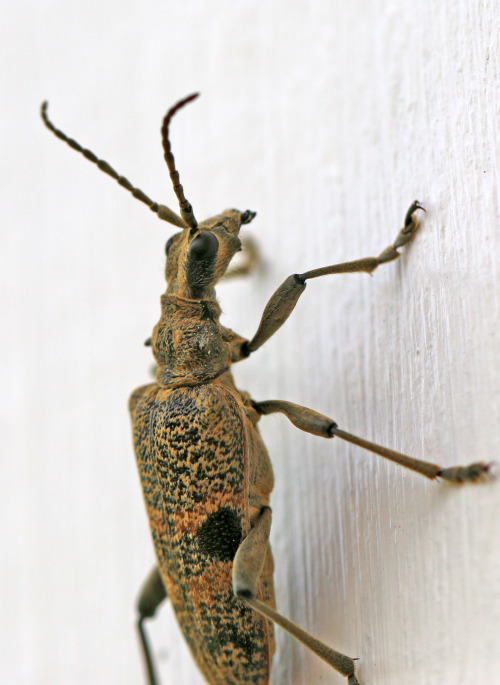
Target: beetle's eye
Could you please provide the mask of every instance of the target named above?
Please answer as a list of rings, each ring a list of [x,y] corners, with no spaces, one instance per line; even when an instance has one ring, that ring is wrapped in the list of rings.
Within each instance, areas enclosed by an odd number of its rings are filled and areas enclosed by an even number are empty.
[[[166,243],[165,248],[165,252],[167,256],[168,254],[168,253],[173,243],[174,237],[175,236],[171,236]]]
[[[193,240],[190,245],[188,254],[190,259],[193,259],[198,261],[211,259],[217,252],[218,248],[218,241],[213,233],[205,232],[200,232]]]

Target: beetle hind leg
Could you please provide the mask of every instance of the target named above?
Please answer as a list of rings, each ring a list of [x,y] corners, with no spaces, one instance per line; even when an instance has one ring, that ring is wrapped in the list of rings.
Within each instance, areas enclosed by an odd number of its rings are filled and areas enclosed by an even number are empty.
[[[236,553],[233,564],[233,589],[235,596],[274,623],[280,626],[341,674],[347,677],[349,685],[361,685],[355,674],[355,660],[332,649],[309,634],[292,622],[277,612],[273,608],[256,598],[258,582],[264,563],[268,542],[271,523],[271,511],[268,507],[264,507],[259,518],[249,533],[240,545]]]
[[[164,601],[167,596],[166,592],[158,567],[155,566],[142,586],[137,603],[137,610],[138,614],[137,625],[144,662],[147,676],[148,685],[160,685],[156,672],[147,635],[144,624],[145,619],[153,617],[159,605]]]

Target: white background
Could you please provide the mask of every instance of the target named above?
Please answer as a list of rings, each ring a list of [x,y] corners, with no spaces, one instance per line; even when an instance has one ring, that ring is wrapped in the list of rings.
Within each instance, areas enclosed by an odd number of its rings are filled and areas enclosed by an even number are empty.
[[[248,232],[259,241],[264,261],[255,277],[219,288],[225,323],[250,338],[270,293],[291,273],[377,253],[393,240],[409,203],[416,197],[429,209],[420,232],[402,260],[368,275],[345,275],[312,280],[289,322],[264,348],[235,370],[239,384],[259,400],[281,398],[305,404],[333,417],[343,428],[396,449],[446,465],[499,458],[500,360],[500,245],[498,175],[500,112],[500,17],[496,0],[301,2],[129,0],[17,0],[4,12],[1,31],[2,69],[2,262],[1,481],[2,601],[0,631],[2,682],[20,685],[135,685],[143,682],[133,625],[135,593],[154,560],[133,457],[126,403],[131,390],[149,380],[150,351],[142,346],[158,317],[163,281],[163,247],[172,230],[95,168],[48,133],[38,118],[39,103],[47,97],[54,122],[109,162],[158,201],[177,209],[162,156],[159,129],[166,108],[195,89],[203,94],[171,124],[173,147],[186,191],[199,220],[229,206],[259,211]],[[300,433],[281,416],[260,422],[276,469],[273,534],[278,606],[283,613],[332,646],[358,657],[363,685],[473,685],[500,681],[500,608],[499,481],[462,488],[433,483],[338,440],[328,441]],[[279,631],[273,685],[341,684],[346,681]],[[154,640],[165,683],[197,684],[201,682],[168,606],[155,624]]]

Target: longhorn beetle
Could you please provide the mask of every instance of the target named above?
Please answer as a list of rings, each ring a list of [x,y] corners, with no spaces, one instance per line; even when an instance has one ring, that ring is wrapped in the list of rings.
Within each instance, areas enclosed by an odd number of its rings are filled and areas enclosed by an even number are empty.
[[[162,128],[163,153],[180,207],[180,216],[164,205],[155,203],[105,162],[57,129],[48,118],[46,101],[40,112],[46,127],[123,186],[163,220],[181,229],[166,241],[166,292],[161,298],[161,315],[149,341],[157,366],[155,382],[135,390],[129,402],[137,462],[157,560],[157,564],[143,586],[138,602],[138,627],[149,685],[158,684],[144,625],[167,596],[172,603],[179,623],[200,670],[210,685],[264,685],[269,682],[271,659],[274,651],[273,624],[281,626],[345,677],[349,685],[360,685],[353,659],[326,646],[275,611],[272,575],[273,563],[269,542],[271,519],[269,496],[273,486],[272,466],[256,426],[261,416],[281,412],[300,430],[325,438],[337,437],[373,452],[432,479],[439,478],[458,483],[477,480],[489,470],[485,462],[446,468],[401,454],[358,437],[339,428],[333,420],[303,406],[280,400],[255,401],[236,388],[229,368],[261,347],[286,321],[310,279],[331,274],[362,272],[371,274],[378,266],[395,260],[417,230],[416,211],[425,209],[416,200],[411,204],[394,242],[377,256],[320,268],[289,276],[271,296],[254,337],[249,341],[219,324],[220,309],[213,288],[225,274],[232,258],[241,248],[240,227],[253,221],[256,212],[230,209],[199,224],[181,186],[169,140],[169,125],[175,113],[198,96],[197,92],[176,103],[166,114]]]

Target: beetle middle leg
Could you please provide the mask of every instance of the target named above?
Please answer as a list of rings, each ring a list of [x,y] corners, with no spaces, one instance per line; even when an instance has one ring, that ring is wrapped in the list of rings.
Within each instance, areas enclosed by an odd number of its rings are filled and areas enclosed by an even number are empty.
[[[303,630],[269,606],[256,598],[259,579],[264,565],[268,543],[271,524],[271,511],[269,507],[263,507],[261,513],[254,526],[239,546],[233,561],[233,590],[236,597],[246,603],[256,611],[281,627],[288,632],[337,671],[348,678],[348,685],[361,685],[355,674],[355,664],[353,659],[332,649]]]
[[[151,652],[144,625],[144,620],[153,617],[159,605],[164,601],[167,596],[166,592],[158,567],[155,566],[142,586],[137,603],[137,610],[138,614],[137,625],[148,681],[148,685],[158,685],[158,681]]]
[[[477,480],[487,473],[489,469],[489,465],[483,462],[476,462],[466,466],[456,466],[444,468],[436,464],[411,457],[369,441],[349,433],[339,428],[333,420],[311,409],[290,402],[278,400],[272,400],[261,402],[253,402],[253,406],[260,414],[265,415],[278,412],[282,413],[298,428],[306,432],[326,438],[338,437],[368,450],[431,479],[440,478],[451,482],[460,483]]]

